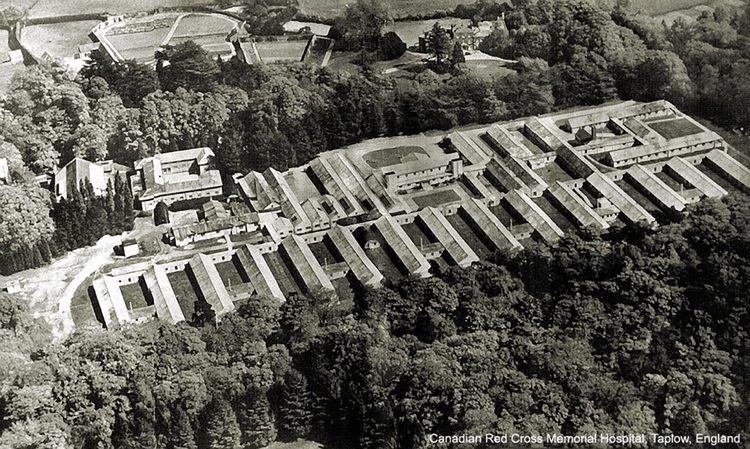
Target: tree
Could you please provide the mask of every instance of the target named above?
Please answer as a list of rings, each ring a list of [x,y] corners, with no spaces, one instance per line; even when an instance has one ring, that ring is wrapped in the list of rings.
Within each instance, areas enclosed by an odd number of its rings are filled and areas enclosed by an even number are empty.
[[[156,53],[157,60],[170,63],[157,71],[160,83],[163,88],[170,91],[174,91],[180,88],[202,92],[208,92],[214,90],[217,86],[217,79],[220,73],[220,69],[215,60],[200,46],[192,41],[187,41],[174,46],[168,46]]]
[[[579,105],[594,105],[617,98],[617,91],[614,79],[610,73],[606,60],[601,56],[595,53],[580,52],[572,55],[569,63],[560,63],[552,68],[553,93],[558,105],[562,107],[567,107]]]
[[[459,42],[454,42],[453,48],[450,60],[450,65],[452,69],[457,69],[458,65],[466,62],[462,46]]]
[[[228,401],[220,396],[213,399],[206,408],[205,415],[205,431],[207,439],[207,447],[218,449],[235,449],[239,446],[241,433],[235,413]]]
[[[0,270],[3,274],[7,274],[24,269],[37,267],[48,261],[41,257],[39,245],[46,246],[54,233],[55,227],[50,215],[50,201],[48,192],[34,185],[25,186],[7,185],[0,185],[0,210],[5,211],[0,217]]]
[[[298,371],[293,369],[289,371],[285,377],[281,395],[281,401],[279,405],[279,436],[286,441],[294,441],[299,438],[305,438],[311,430],[310,426],[312,417],[310,394],[305,377]]]
[[[380,43],[384,28],[392,19],[386,3],[380,0],[357,0],[356,2],[348,5],[342,17],[338,19],[334,26],[335,37],[340,38],[342,44],[349,50],[363,50],[367,52],[377,52],[381,47]]]
[[[198,298],[194,303],[194,312],[190,322],[199,327],[216,324],[216,314],[211,305],[204,299]]]
[[[154,224],[157,226],[164,224],[169,223],[169,208],[163,201],[159,201],[156,205],[154,209]]]
[[[122,99],[125,106],[130,107],[140,106],[142,101],[145,96],[159,89],[159,79],[155,71],[149,66],[132,61],[125,61],[117,66],[119,77],[113,82],[113,87]]]
[[[436,22],[427,37],[427,43],[430,54],[435,58],[436,67],[442,67],[446,58],[451,50],[451,39],[447,31],[441,26],[439,22]]]

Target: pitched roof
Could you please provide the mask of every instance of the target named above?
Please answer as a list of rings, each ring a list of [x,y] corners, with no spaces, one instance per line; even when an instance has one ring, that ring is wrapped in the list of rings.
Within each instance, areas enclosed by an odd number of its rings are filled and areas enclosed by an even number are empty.
[[[440,212],[436,208],[429,207],[420,211],[419,216],[432,233],[445,249],[451,259],[458,265],[462,267],[466,267],[479,260],[477,255]]]
[[[383,281],[384,277],[362,249],[350,231],[346,228],[335,224],[328,235],[334,245],[346,262],[354,275],[363,285],[372,286],[377,286]]]

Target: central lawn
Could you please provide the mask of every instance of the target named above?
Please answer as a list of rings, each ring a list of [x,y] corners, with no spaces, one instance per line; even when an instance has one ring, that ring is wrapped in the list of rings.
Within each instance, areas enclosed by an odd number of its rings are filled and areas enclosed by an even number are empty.
[[[363,158],[368,165],[375,169],[418,160],[418,154],[427,155],[426,151],[421,147],[417,146],[401,146],[399,147],[388,148],[371,151],[365,154]]]

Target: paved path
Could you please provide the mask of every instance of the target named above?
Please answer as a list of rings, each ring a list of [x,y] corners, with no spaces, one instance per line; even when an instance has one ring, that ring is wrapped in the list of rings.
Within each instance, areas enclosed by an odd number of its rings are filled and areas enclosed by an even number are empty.
[[[167,45],[174,35],[180,22],[182,18],[186,16],[188,14],[180,14],[182,15],[178,16],[170,30],[165,37],[162,42],[161,45],[163,47]]]

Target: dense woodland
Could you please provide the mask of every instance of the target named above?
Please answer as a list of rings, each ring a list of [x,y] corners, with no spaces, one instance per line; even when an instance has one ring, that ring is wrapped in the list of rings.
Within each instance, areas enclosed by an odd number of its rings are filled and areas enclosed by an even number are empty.
[[[0,293],[0,448],[260,448],[275,440],[313,439],[333,448],[421,448],[428,433],[670,433],[721,432],[750,438],[750,322],[748,317],[750,204],[746,195],[734,194],[722,202],[704,201],[655,230],[634,225],[601,234],[585,229],[553,246],[538,243],[513,254],[500,253],[470,269],[452,268],[429,279],[405,279],[378,290],[359,291],[353,304],[340,303],[320,292],[293,298],[281,306],[268,298],[252,298],[216,325],[209,317],[195,325],[158,323],[112,332],[82,328],[61,343],[51,344],[44,322],[17,296]],[[256,66],[216,61],[191,42],[160,52],[157,71],[129,62],[115,65],[95,58],[73,82],[54,68],[33,66],[15,78],[0,105],[0,156],[8,159],[14,183],[0,188],[0,265],[13,271],[45,264],[52,256],[132,227],[131,195],[124,180],[114,182],[107,196],[95,199],[85,184],[69,201],[52,203],[49,192],[37,186],[33,179],[78,156],[127,164],[146,155],[202,145],[212,146],[223,174],[301,165],[320,152],[369,138],[501,120],[620,98],[669,99],[687,111],[731,129],[748,129],[750,7],[740,11],[723,10],[667,28],[629,13],[627,6],[584,0],[513,2],[507,38],[496,33],[482,45],[487,52],[519,59],[513,74],[497,78],[475,75],[445,50],[446,61],[393,78],[376,72],[371,62],[393,56],[394,42],[382,33],[382,12],[376,0],[360,0],[334,28],[360,55],[361,71],[340,73],[304,65]],[[485,0],[462,13],[482,18],[494,2]],[[355,25],[368,16],[378,24]]]
[[[215,325],[209,322],[200,327],[154,323],[122,331],[79,330],[62,344],[44,345],[45,331],[17,298],[6,295],[0,301],[0,321],[3,351],[0,355],[0,448],[259,448],[275,440],[316,439],[331,448],[426,448],[425,434],[544,433],[586,434],[591,432],[688,434],[718,432],[750,436],[750,333],[747,292],[750,287],[750,204],[746,196],[729,196],[724,202],[706,201],[692,207],[689,214],[655,230],[634,225],[603,235],[587,231],[565,238],[555,247],[540,243],[513,254],[501,253],[469,269],[452,268],[429,279],[406,279],[384,289],[358,292],[355,304],[344,305],[321,294],[292,298],[281,306],[272,299],[253,298]]]

